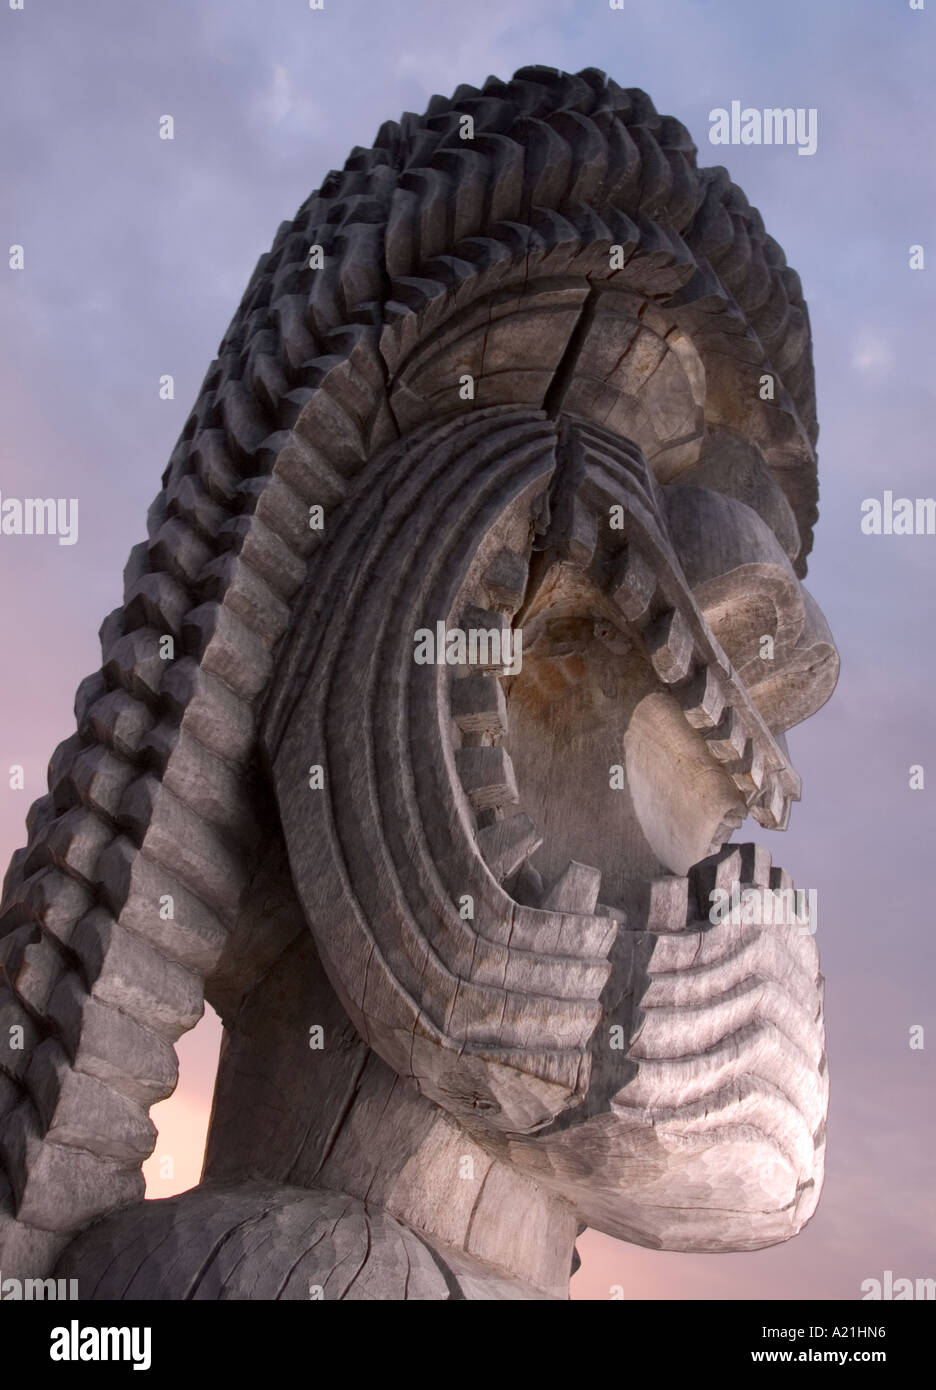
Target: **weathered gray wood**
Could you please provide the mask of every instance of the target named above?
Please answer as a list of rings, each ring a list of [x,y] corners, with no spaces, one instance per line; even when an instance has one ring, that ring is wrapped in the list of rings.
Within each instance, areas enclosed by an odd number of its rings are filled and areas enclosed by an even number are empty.
[[[506,734],[506,703],[502,687],[494,676],[481,673],[475,673],[453,682],[451,694],[453,716],[457,725],[465,733],[500,735]]]
[[[175,1052],[169,1041],[124,1011],[87,994],[83,983],[74,972],[67,972],[57,986],[48,1003],[47,1015],[54,1023],[76,1069],[96,1078],[145,1107],[170,1095],[176,1084],[178,1068]]]
[[[545,893],[540,905],[546,910],[556,912],[591,914],[595,911],[601,884],[601,872],[592,866],[570,861],[569,865]]]
[[[638,622],[647,614],[657,583],[656,575],[652,566],[634,546],[627,546],[620,559],[613,590],[613,598],[627,619],[632,622]]]
[[[96,909],[80,920],[71,942],[85,969],[93,997],[128,1014],[172,1041],[196,1023],[203,1010],[198,976],[163,955],[145,940],[116,923],[104,909]]]
[[[517,785],[509,755],[500,747],[470,747],[457,750],[455,756],[461,782],[473,807],[480,810],[512,804],[517,801]]]
[[[151,564],[172,576],[192,588],[211,556],[211,548],[196,531],[179,518],[173,517],[164,522],[148,545]]]
[[[117,754],[129,760],[136,759],[141,740],[155,723],[154,715],[145,703],[132,697],[123,690],[118,689],[109,692],[93,702],[88,709],[85,717],[79,721],[79,729],[86,723],[89,731],[99,743],[112,747]]]
[[[528,816],[519,813],[479,830],[477,837],[480,852],[496,878],[502,881],[511,876],[542,842],[542,837]]]
[[[48,1271],[67,1236],[103,1215],[65,1254],[100,1297],[308,1297],[311,1282],[330,1299],[563,1297],[580,1222],[659,1248],[742,1251],[788,1238],[809,1218],[821,1188],[826,1081],[816,943],[797,926],[710,919],[712,890],[793,888],[756,846],[720,848],[746,814],[781,829],[801,788],[781,734],[830,695],[839,663],[825,620],[801,584],[815,515],[815,399],[800,283],[724,171],[699,171],[687,131],[592,69],[577,76],[532,67],[387,126],[279,230],[210,369],[125,572],[125,602],[101,624],[103,670],[78,689],[77,734],[60,746],[5,883],[0,933],[8,1016],[29,1023],[22,1058],[0,1058],[0,1267]],[[141,1205],[139,1163],[152,1137],[143,1111],[174,1084],[171,1042],[198,1018],[206,986],[227,1028],[204,1184],[179,1200]],[[491,655],[466,672],[412,662],[415,631],[457,626],[506,633],[514,623],[515,662]],[[763,370],[777,378],[777,399],[764,404],[753,385]],[[465,105],[478,127],[469,147],[458,134]],[[322,270],[307,268],[311,244],[327,251]]]

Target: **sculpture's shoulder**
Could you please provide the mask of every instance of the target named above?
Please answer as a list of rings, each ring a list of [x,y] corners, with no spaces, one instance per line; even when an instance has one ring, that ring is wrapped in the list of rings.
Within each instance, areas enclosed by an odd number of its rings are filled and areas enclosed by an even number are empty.
[[[384,1211],[337,1192],[256,1182],[241,1184],[205,1184],[170,1199],[143,1202],[106,1217],[76,1237],[61,1256],[56,1274],[78,1281],[78,1299],[194,1300],[539,1300],[550,1296],[419,1234]]]

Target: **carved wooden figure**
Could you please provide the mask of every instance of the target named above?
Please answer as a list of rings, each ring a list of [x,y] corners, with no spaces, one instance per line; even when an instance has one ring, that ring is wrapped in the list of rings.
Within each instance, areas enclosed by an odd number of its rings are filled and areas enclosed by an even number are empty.
[[[101,626],[103,667],[78,687],[75,733],[58,748],[6,878],[0,932],[0,1268],[9,1275],[77,1277],[81,1298],[565,1299],[577,1235],[587,1225],[640,1245],[676,1251],[746,1251],[789,1239],[814,1212],[822,1180],[827,1081],[817,947],[788,877],[758,845],[728,843],[746,817],[782,829],[801,788],[783,736],[832,694],[839,660],[824,618],[802,584],[816,515],[816,425],[809,325],[798,277],[724,169],[699,169],[686,129],[601,73],[528,68],[387,124],[308,200],[261,259],[174,453],[126,573],[125,602]],[[155,1145],[148,1109],[176,1084],[175,1040],[201,1016],[204,997],[220,1012],[224,1035],[202,1184],[177,1198],[144,1202],[140,1167]]]

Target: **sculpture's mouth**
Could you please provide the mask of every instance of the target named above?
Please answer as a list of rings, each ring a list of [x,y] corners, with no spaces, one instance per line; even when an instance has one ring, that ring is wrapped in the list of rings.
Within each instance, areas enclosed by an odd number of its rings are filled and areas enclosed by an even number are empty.
[[[602,592],[585,584],[572,568],[556,562],[528,604],[523,617],[520,669],[506,675],[474,673],[464,685],[456,678],[451,691],[454,722],[461,738],[455,762],[475,813],[482,845],[501,840],[508,827],[497,824],[517,817],[516,827],[536,827],[513,837],[514,854],[495,865],[503,884],[519,903],[606,915],[621,920],[645,908],[648,883],[666,873],[681,874],[724,842],[748,813],[744,795],[704,739],[687,721],[678,699],[655,672],[639,632],[625,623]],[[513,862],[521,849],[529,849],[521,864]]]

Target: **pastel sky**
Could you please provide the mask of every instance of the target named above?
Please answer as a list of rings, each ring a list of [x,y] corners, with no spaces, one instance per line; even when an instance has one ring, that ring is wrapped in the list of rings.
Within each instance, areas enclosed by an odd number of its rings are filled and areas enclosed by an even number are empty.
[[[752,1255],[695,1256],[649,1252],[588,1232],[573,1296],[602,1299],[619,1283],[629,1299],[856,1298],[867,1277],[936,1275],[932,1058],[935,1050],[933,910],[936,627],[936,536],[863,536],[858,525],[863,498],[934,495],[933,329],[936,252],[933,141],[935,0],[918,12],[905,0],[628,0],[616,11],[604,0],[327,0],[320,12],[297,0],[24,0],[23,10],[0,9],[0,415],[0,495],[78,498],[79,543],[60,547],[52,537],[0,537],[0,862],[23,841],[27,805],[42,792],[51,749],[73,730],[73,689],[99,662],[96,628],[121,598],[121,571],[198,387],[255,264],[284,218],[387,119],[424,108],[430,96],[535,62],[573,70],[596,65],[687,124],[705,164],[726,163],[801,275],[812,317],[819,403],[821,516],[807,583],[826,613],[842,654],[842,680],[829,706],[789,738],[806,790],[785,836],[756,831],[800,885],[817,889],[832,1086],[826,1189],[814,1222],[792,1243]],[[211,1013],[181,1042],[182,1084],[154,1113],[161,1137],[147,1169],[151,1196],[164,1196],[197,1182],[220,1029]],[[731,104],[816,108],[819,150],[808,158],[787,147],[711,147],[709,112]],[[7,246],[24,246],[24,270],[7,270]],[[25,767],[25,791],[8,789],[8,766]],[[157,138],[161,115],[174,116],[175,140]],[[162,374],[175,377],[175,400],[158,399]],[[910,246],[924,246],[926,270],[910,270]],[[925,767],[925,789],[910,790],[910,765]],[[908,1046],[913,1025],[926,1029],[923,1050]],[[173,1180],[159,1176],[162,1157],[175,1159]]]

